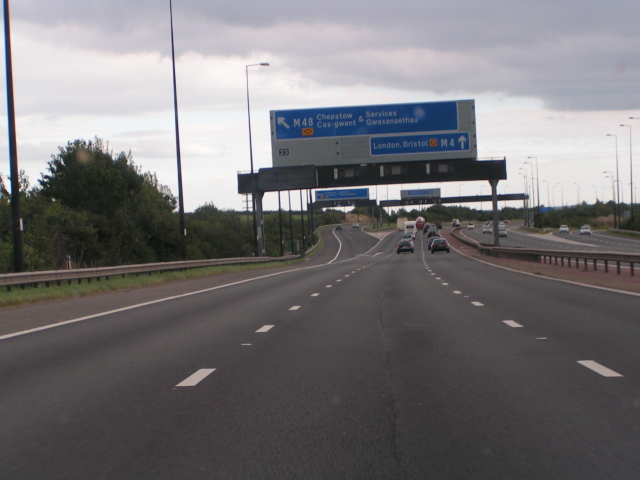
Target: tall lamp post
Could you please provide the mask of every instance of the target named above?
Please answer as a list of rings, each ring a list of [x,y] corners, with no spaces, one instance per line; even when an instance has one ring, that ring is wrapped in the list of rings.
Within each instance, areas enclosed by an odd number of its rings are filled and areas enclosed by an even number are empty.
[[[612,186],[612,195],[614,203],[614,228],[618,228],[619,222],[618,224],[619,221],[617,217],[615,206],[616,206],[616,194],[614,186],[614,178],[613,172],[607,171],[602,172],[611,175],[606,175],[606,178],[611,178]],[[603,195],[603,202],[604,200],[604,193]]]
[[[615,228],[619,228],[620,220],[620,183],[619,179],[618,158],[618,143],[617,134],[608,134],[605,136],[615,137],[616,167],[615,179],[616,187],[616,195],[614,199],[615,209],[615,220],[614,222]]]
[[[632,125],[621,124],[620,127],[629,127],[630,145],[630,195],[631,193],[630,202],[630,207],[631,221],[633,222],[634,215],[633,208],[634,199],[633,180],[632,157]],[[629,117],[632,118],[636,117]]]
[[[560,185],[561,189],[561,205],[563,209],[564,207],[564,203],[563,188],[563,184],[560,182],[559,181],[557,185]]]
[[[580,203],[580,185],[577,183],[575,183],[573,184],[577,186],[577,204],[579,207]]]
[[[249,135],[250,157],[250,163],[251,173],[253,176],[254,168],[252,150],[252,136],[251,131],[250,108],[249,83],[248,71],[249,67],[260,66],[268,67],[270,63],[266,63],[261,63],[246,65],[245,69],[246,77],[246,88],[247,100],[248,122]],[[254,254],[258,257],[263,255],[260,248],[258,240],[258,232],[256,214],[256,205],[255,192],[252,192],[253,234],[256,253]]]
[[[4,0],[3,4],[4,10],[5,57],[6,71],[7,107],[8,114],[9,152],[11,184],[11,200],[14,265],[13,266],[15,273],[20,273],[24,271],[23,256],[22,223],[20,208],[20,188],[19,173],[17,153],[17,140],[15,118],[12,65],[10,33],[9,6],[9,0]]]
[[[523,201],[524,209],[525,222],[525,226],[530,226],[529,217],[529,189],[527,172],[526,168],[519,167],[519,170],[522,170],[522,173],[519,172],[518,174],[523,176],[524,180],[524,188],[525,200]]]
[[[543,180],[544,184],[545,182],[547,186],[547,190],[548,202],[547,207],[549,207],[551,206],[550,199],[549,182],[547,180]]]
[[[527,158],[529,159],[533,159],[535,160],[536,170],[536,183],[537,215],[539,224],[538,227],[541,227],[540,208],[540,202],[539,181],[539,177],[538,162],[537,157],[531,157],[531,156]]]

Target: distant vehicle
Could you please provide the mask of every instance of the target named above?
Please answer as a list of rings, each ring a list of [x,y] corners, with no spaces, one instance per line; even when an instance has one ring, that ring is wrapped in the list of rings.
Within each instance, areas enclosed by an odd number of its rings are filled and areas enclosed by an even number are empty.
[[[428,238],[435,236],[439,236],[438,230],[437,227],[430,227],[427,232],[428,236]]]
[[[440,238],[443,238],[438,235],[439,236],[435,236],[428,238],[428,250],[430,250],[432,246],[434,241]]]
[[[412,233],[405,233],[404,235],[403,233],[402,239],[408,239],[413,240],[414,238]]]
[[[469,222],[467,226],[467,229],[470,230],[474,230],[475,228],[475,227],[473,222]]]
[[[569,233],[569,227],[566,225],[561,225],[559,228],[558,232],[561,233]]]
[[[352,225],[352,228],[359,228],[359,224],[358,222],[354,222]]]
[[[435,223],[435,227],[438,229],[442,229],[443,228],[442,225],[442,221],[436,221]]]
[[[583,225],[580,230],[580,235],[585,235],[583,234],[591,235],[591,230],[589,225]]]
[[[342,230],[342,226],[343,225],[337,224],[335,228],[335,230]]]
[[[425,228],[426,224],[426,223],[424,218],[419,216],[416,220],[416,230],[422,230]]]
[[[413,233],[415,237],[416,227],[416,221],[405,221],[404,224],[404,232],[407,233]]]
[[[450,254],[450,247],[446,239],[442,238],[438,238],[433,241],[433,243],[431,247],[431,252],[432,254],[436,252],[437,251],[445,251]]]
[[[400,231],[404,231],[404,223],[409,219],[405,217],[401,217],[397,219],[397,230]]]
[[[452,227],[460,227],[461,225],[460,221],[458,220],[460,219],[453,219],[452,223]]]
[[[413,242],[409,239],[404,239],[404,238],[399,241],[399,242],[397,246],[397,254],[399,254],[403,251],[409,251],[414,254],[414,246]]]
[[[491,234],[493,233],[492,228],[493,227],[489,224],[485,224],[484,226],[483,224],[482,233],[484,234],[486,233]]]
[[[503,225],[501,226],[499,226],[499,228],[498,233],[500,237],[507,237],[507,230],[505,226]]]

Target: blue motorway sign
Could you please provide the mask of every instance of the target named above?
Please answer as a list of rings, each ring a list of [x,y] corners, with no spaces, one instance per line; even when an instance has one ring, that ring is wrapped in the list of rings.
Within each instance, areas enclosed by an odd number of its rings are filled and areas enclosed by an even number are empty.
[[[456,101],[424,103],[323,108],[275,111],[275,139],[279,140],[368,135],[391,134],[419,132],[434,132],[458,130],[458,110]]]
[[[357,189],[327,190],[321,191],[316,191],[316,201],[335,200],[348,200],[365,199],[369,199],[369,188],[359,188]]]
[[[389,155],[442,152],[463,151],[470,151],[469,133],[463,132],[461,133],[433,134],[418,135],[374,137],[370,138],[371,155]]]

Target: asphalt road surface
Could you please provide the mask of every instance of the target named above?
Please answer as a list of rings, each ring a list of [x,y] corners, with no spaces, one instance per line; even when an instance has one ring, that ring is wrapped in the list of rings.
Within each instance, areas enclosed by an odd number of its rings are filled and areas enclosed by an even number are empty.
[[[109,306],[95,296],[94,304],[58,302],[7,310],[6,318],[40,314],[42,325],[56,321],[54,328],[0,337],[0,479],[356,479],[640,479],[640,382],[638,297],[559,282],[499,269],[454,253],[428,253],[417,236],[415,253],[396,254],[397,231],[379,241],[359,230],[325,231],[325,250],[313,260],[285,269],[224,277],[208,285],[202,280],[131,293],[147,302],[139,305],[123,296],[113,296]],[[90,318],[69,323],[76,311]]]

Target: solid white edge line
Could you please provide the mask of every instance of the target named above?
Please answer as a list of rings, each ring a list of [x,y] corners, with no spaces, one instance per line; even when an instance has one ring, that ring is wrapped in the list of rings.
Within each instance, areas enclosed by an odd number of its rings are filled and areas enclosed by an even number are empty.
[[[196,385],[209,375],[217,369],[214,368],[212,369],[201,369],[197,371],[193,374],[175,386],[178,387],[187,387]]]
[[[331,231],[338,242],[339,243],[339,247],[338,251],[335,256],[332,260],[328,262],[328,264],[332,264],[338,257],[341,251],[342,245],[342,243],[336,234],[335,229]]]
[[[622,377],[624,376],[594,361],[590,360],[584,360],[576,362],[580,364],[603,376],[608,377]]]

